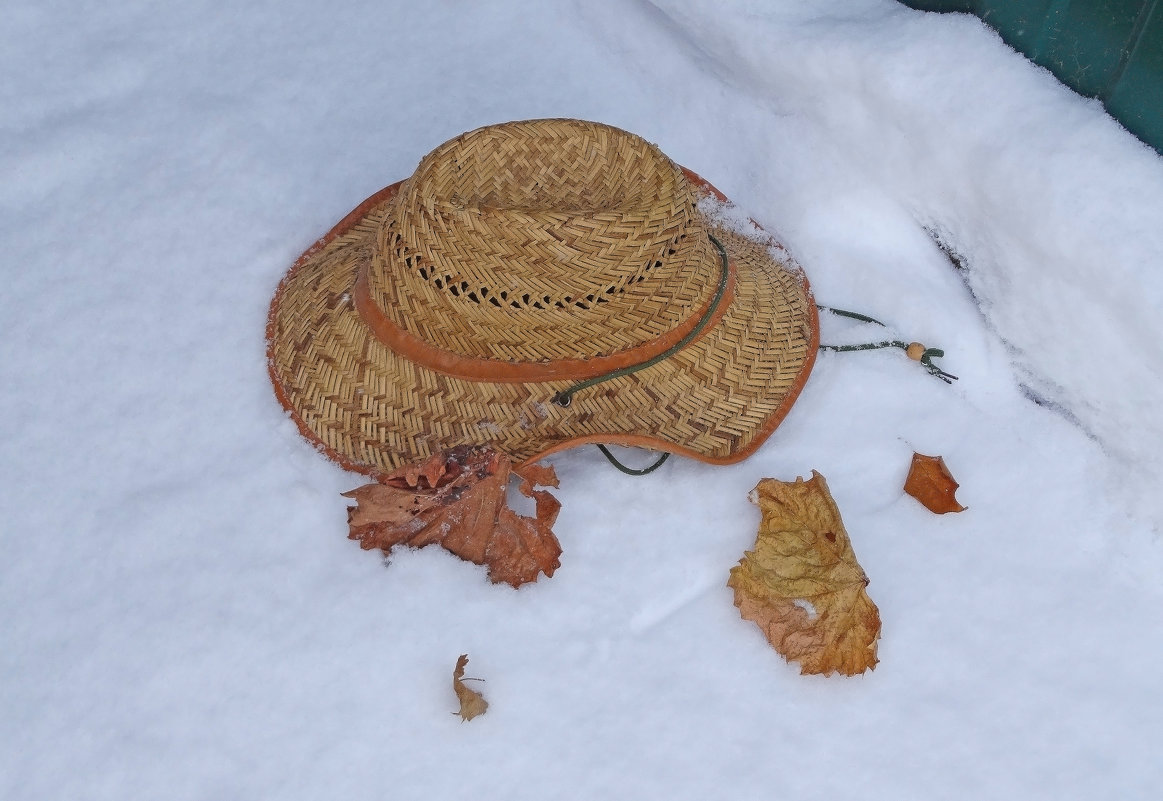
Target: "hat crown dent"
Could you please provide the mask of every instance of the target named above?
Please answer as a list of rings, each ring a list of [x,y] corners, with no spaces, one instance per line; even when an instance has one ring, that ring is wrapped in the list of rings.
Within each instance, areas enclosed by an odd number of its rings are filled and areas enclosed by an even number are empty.
[[[574,120],[536,120],[485,127],[463,134],[428,154],[401,187],[380,231],[368,276],[374,302],[394,324],[438,349],[469,358],[521,363],[593,358],[646,347],[706,308],[720,270],[697,207],[695,191],[680,169],[655,146],[634,135],[611,126]]]
[[[605,125],[572,121],[538,121],[485,127],[461,135],[426,156],[417,168],[411,190],[433,203],[443,203],[457,208],[499,213],[504,211],[572,215],[627,212],[656,205],[669,196],[694,201],[690,188],[675,165],[657,147],[635,135]]]

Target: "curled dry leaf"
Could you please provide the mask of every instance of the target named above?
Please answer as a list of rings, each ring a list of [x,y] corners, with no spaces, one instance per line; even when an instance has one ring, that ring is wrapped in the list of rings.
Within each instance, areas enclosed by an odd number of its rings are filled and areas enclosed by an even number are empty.
[[[932,512],[939,514],[962,511],[967,509],[956,500],[955,493],[959,486],[940,456],[933,457],[914,453],[909,473],[904,486],[904,491],[916,499]]]
[[[468,659],[467,654],[462,654],[458,659],[453,674],[453,688],[461,705],[457,714],[461,715],[462,721],[467,721],[487,711],[488,703],[480,693],[465,685],[463,681],[481,681],[481,679],[463,678]]]
[[[495,583],[507,583],[514,587],[537,579],[539,572],[551,577],[558,566],[561,547],[551,529],[561,505],[549,492],[533,489],[537,485],[557,487],[557,480],[552,467],[534,465],[515,472],[507,455],[488,448],[466,446],[435,454],[421,463],[405,466],[385,476],[383,480],[343,494],[358,503],[348,509],[349,538],[358,540],[363,549],[379,548],[388,553],[396,545],[419,547],[435,544],[468,561],[488,567],[489,577]],[[535,500],[535,517],[520,516],[507,506],[506,494],[511,472],[522,478],[519,491]]]
[[[823,477],[814,471],[810,481],[783,482],[768,478],[761,480],[750,497],[761,508],[762,518],[754,550],[747,552],[728,578],[742,618],[756,622],[773,647],[789,661],[799,662],[802,674],[858,674],[877,665],[877,646],[881,625],[878,610],[865,591],[869,580],[857,561],[838,511]]]

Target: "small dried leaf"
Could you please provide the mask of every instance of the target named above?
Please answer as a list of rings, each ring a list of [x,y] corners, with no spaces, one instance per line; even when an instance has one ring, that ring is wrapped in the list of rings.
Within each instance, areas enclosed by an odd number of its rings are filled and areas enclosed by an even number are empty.
[[[555,488],[559,488],[559,483],[552,465],[536,463],[529,465],[525,465],[513,470],[522,480],[520,491],[528,497],[533,497],[533,486],[547,486]]]
[[[508,456],[488,448],[465,446],[436,454],[421,463],[408,465],[385,476],[382,482],[365,485],[344,494],[358,503],[348,509],[349,538],[358,540],[364,549],[379,548],[386,552],[401,544],[417,548],[436,543],[465,560],[487,566],[493,583],[507,583],[514,587],[536,580],[541,572],[550,577],[559,566],[560,544],[551,530],[561,505],[550,493],[533,489],[536,484],[558,486],[552,466],[524,467],[519,491],[536,501],[535,517],[518,516],[507,506],[506,491],[512,469]]]
[[[757,623],[773,647],[789,661],[800,663],[802,674],[858,674],[877,665],[877,646],[881,625],[878,609],[864,590],[869,580],[858,563],[838,511],[823,477],[814,471],[810,481],[783,482],[768,478],[760,481],[750,497],[760,506],[762,517],[754,551],[749,551],[731,572],[728,584],[735,592],[735,603],[743,618]]]
[[[465,680],[474,681],[480,681],[480,679],[464,679],[464,672],[469,658],[465,653],[458,658],[453,674],[453,688],[461,705],[458,713],[463,721],[467,721],[487,711],[488,703],[480,693],[463,684]]]
[[[904,491],[916,499],[932,512],[939,514],[962,511],[967,509],[956,500],[955,493],[959,486],[940,456],[933,457],[914,453],[909,473],[904,486]]]
[[[423,462],[405,466],[401,471],[397,471],[397,475],[402,474],[408,486],[413,487],[418,487],[421,476],[426,480],[428,488],[436,488],[440,480],[445,474],[447,467],[447,461],[443,453],[436,453]]]

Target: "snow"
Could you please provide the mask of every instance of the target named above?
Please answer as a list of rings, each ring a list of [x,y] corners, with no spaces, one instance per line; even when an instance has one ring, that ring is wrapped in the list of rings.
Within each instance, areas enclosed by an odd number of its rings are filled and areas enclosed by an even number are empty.
[[[6,291],[0,296],[0,509],[0,798],[429,798],[1153,798],[1163,777],[1158,671],[1162,619],[1162,385],[1163,160],[970,17],[917,13],[888,0],[742,2],[410,3],[89,4],[15,1],[0,28],[0,226]],[[820,302],[865,312],[948,354],[939,363],[962,380],[948,387],[894,351],[822,355],[797,407],[756,456],[727,468],[674,458],[649,478],[627,479],[590,447],[558,455],[562,567],[553,578],[513,591],[438,549],[394,554],[389,565],[345,539],[342,492],[360,483],[303,443],[273,397],[265,372],[263,326],[272,290],[295,257],[363,198],[410,173],[424,152],[482,123],[546,116],[592,118],[638,132],[711,181],[786,245],[806,270]],[[885,623],[878,669],[858,679],[799,677],[733,609],[726,574],[754,540],[759,515],[746,496],[761,476],[791,479],[816,469],[828,478]],[[945,456],[969,511],[937,518],[899,491],[913,450]],[[467,652],[490,711],[466,724],[454,715],[451,669]],[[857,340],[868,331],[825,315],[824,341]]]

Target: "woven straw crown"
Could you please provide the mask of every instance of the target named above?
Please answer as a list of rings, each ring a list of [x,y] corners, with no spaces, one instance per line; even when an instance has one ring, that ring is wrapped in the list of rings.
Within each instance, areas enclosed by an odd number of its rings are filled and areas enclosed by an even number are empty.
[[[802,274],[772,242],[754,241],[705,216],[698,201],[713,191],[641,138],[607,125],[571,120],[538,120],[485,127],[454,138],[425,157],[411,177],[372,196],[298,261],[276,293],[268,326],[270,366],[277,393],[307,436],[349,467],[377,473],[459,444],[494,444],[521,461],[581,441],[632,442],[674,450],[711,461],[732,461],[752,451],[786,412],[809,371],[815,347],[815,312]],[[587,389],[568,410],[550,403],[556,392],[584,380],[655,359],[659,363]],[[711,236],[726,244],[727,266]]]
[[[373,302],[395,325],[432,346],[465,357],[510,362],[538,362],[593,358],[651,344],[706,305],[715,289],[704,268],[714,264],[714,253],[697,213],[695,193],[679,169],[647,141],[606,126],[584,123],[565,128],[530,124],[485,128],[463,135],[428,155],[400,191],[395,214],[383,228],[368,276]]]

